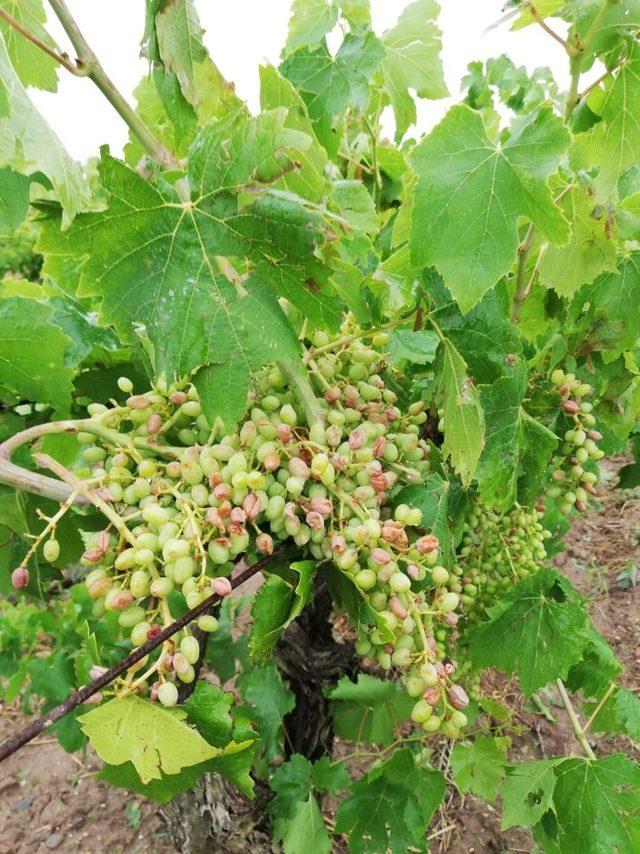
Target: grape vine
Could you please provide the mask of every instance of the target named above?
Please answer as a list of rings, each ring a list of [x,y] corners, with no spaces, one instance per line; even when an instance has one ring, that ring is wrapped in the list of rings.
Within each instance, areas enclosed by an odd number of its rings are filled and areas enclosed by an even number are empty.
[[[100,778],[163,804],[179,795],[192,804],[201,775],[220,775],[249,799],[256,784],[272,795],[254,799],[255,820],[287,854],[345,846],[355,854],[426,850],[451,838],[458,794],[502,803],[502,828],[521,827],[541,851],[639,851],[640,765],[596,734],[607,732],[634,749],[640,737],[640,702],[620,661],[626,649],[600,636],[589,619],[599,594],[572,584],[553,562],[571,525],[597,508],[623,453],[635,455],[621,470],[620,487],[637,487],[640,398],[639,10],[635,0],[512,2],[499,25],[532,31],[567,60],[567,92],[545,67],[529,71],[505,56],[469,64],[459,101],[424,133],[416,101],[442,99],[458,87],[442,69],[438,2],[413,0],[383,33],[367,0],[295,0],[281,62],[260,68],[260,110],[253,115],[209,56],[194,0],[146,0],[143,52],[151,68],[129,100],[113,83],[63,0],[47,0],[69,44],[53,39],[41,0],[0,5],[0,234],[0,699],[39,709],[39,716],[0,745],[1,762],[46,729],[70,752],[90,745],[103,762]],[[89,78],[95,96],[130,132],[122,157],[105,149],[87,166],[74,162],[29,97],[32,87],[53,93],[62,74]],[[539,713],[563,727],[562,756],[510,746]],[[503,673],[519,686],[518,712],[506,706]],[[326,794],[339,803],[331,820],[322,811]]]

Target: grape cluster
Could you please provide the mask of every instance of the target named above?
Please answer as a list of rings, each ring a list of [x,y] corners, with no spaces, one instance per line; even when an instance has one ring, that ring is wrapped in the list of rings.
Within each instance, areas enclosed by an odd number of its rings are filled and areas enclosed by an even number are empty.
[[[397,668],[416,703],[411,717],[427,731],[456,735],[466,721],[463,711],[469,701],[463,688],[452,681],[455,667],[436,638],[439,627],[450,629],[456,622],[460,598],[446,569],[438,564],[438,539],[423,529],[420,509],[401,504],[391,512],[388,503],[389,489],[422,482],[429,469],[428,446],[418,433],[426,417],[422,401],[402,412],[383,375],[390,369],[380,352],[387,340],[381,333],[368,341],[360,331],[348,328],[338,342],[318,331],[306,343],[305,370],[298,374],[292,366],[274,366],[258,376],[249,416],[236,432],[226,432],[220,422],[209,423],[193,385],[160,381],[148,392],[136,395],[128,378],[119,379],[120,390],[129,395],[124,406],[92,405],[77,439],[83,446],[81,463],[74,471],[110,509],[108,529],[87,536],[82,562],[89,570],[85,580],[97,618],[106,610],[116,612],[133,645],[138,647],[173,621],[172,602],[179,596],[191,610],[214,591],[222,596],[232,592],[229,577],[237,561],[271,554],[278,543],[288,541],[319,562],[330,562],[349,579],[374,611],[375,623],[358,627],[357,651],[386,669]],[[177,683],[193,681],[200,651],[197,639],[186,628],[125,676],[125,690],[147,691],[167,706],[177,702]],[[201,630],[216,631],[217,619],[206,615],[197,622]],[[43,545],[50,556],[55,550],[54,539]]]
[[[462,585],[461,599],[466,619],[473,623],[484,619],[487,609],[497,602],[504,590],[538,570],[546,558],[545,540],[552,535],[542,525],[543,512],[539,509],[516,505],[505,514],[491,510],[476,498],[465,521],[462,540],[455,572]]]
[[[560,397],[562,411],[572,423],[564,434],[564,441],[551,463],[553,470],[551,475],[553,483],[547,490],[548,496],[558,501],[560,512],[568,516],[574,507],[580,512],[584,512],[591,496],[597,495],[596,485],[598,478],[596,471],[584,467],[589,463],[597,463],[605,454],[596,444],[603,438],[601,433],[595,429],[596,420],[592,412],[593,404],[585,399],[593,393],[592,387],[580,381],[573,374],[557,369],[552,372],[551,379]]]

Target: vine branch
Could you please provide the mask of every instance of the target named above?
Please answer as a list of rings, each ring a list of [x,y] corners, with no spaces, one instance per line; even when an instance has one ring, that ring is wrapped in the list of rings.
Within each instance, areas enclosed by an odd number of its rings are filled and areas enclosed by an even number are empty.
[[[177,160],[153,134],[116,87],[107,74],[82,34],[64,0],[48,0],[51,6],[77,53],[79,66],[86,70],[86,74],[94,83],[137,137],[153,159],[165,170],[178,170],[180,166]]]
[[[73,75],[81,77],[87,74],[85,69],[80,63],[74,64],[69,58],[67,54],[60,53],[45,43],[29,30],[20,22],[4,9],[0,7],[0,17],[5,20],[7,24],[49,56]]]
[[[191,622],[208,612],[222,601],[219,595],[213,594],[168,626],[152,639],[134,650],[125,658],[90,683],[71,695],[63,702],[0,745],[0,762],[2,762],[45,730],[64,717],[110,683]],[[239,587],[265,567],[283,551],[284,545],[270,555],[262,558],[231,580],[232,589]]]
[[[596,756],[587,740],[585,731],[582,726],[579,720],[576,712],[572,704],[562,679],[558,678],[556,682],[561,699],[566,710],[573,728],[576,737],[588,758],[591,760],[596,760]]]

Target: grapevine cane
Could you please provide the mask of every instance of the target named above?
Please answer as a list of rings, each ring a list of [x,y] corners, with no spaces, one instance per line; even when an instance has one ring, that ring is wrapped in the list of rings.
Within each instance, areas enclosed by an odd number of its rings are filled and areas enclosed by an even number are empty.
[[[209,612],[211,608],[220,603],[222,597],[213,594],[197,606],[186,613],[172,624],[166,627],[153,638],[134,650],[131,654],[87,685],[77,691],[56,707],[0,745],[0,763],[6,759],[46,729],[68,714],[119,676],[191,622]],[[231,588],[236,589],[264,568],[281,553],[284,547],[280,547],[271,554],[262,558],[231,580]]]

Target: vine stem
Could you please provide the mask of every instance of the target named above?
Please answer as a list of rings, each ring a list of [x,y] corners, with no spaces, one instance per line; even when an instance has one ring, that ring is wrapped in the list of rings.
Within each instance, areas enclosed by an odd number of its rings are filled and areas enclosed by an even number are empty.
[[[221,602],[222,598],[216,594],[212,595],[165,628],[156,636],[131,652],[131,654],[90,683],[71,695],[62,703],[0,745],[0,763],[45,730],[61,719],[109,684],[163,643],[190,623],[206,613],[213,607]],[[262,558],[231,580],[231,589],[236,589],[264,568],[284,550],[283,545],[271,555]]]
[[[4,19],[7,23],[21,35],[35,45],[71,73],[78,77],[86,76],[86,71],[81,65],[77,65],[72,62],[66,54],[60,53],[41,40],[25,27],[20,22],[4,9],[0,7],[0,17]]]
[[[588,742],[586,736],[585,731],[582,726],[561,678],[557,678],[556,683],[562,701],[571,722],[576,737],[588,758],[591,760],[596,760],[596,756]]]
[[[534,3],[530,2],[527,5],[532,16],[536,23],[549,35],[563,47],[570,56],[574,55],[576,50],[570,43],[553,30],[539,14],[536,9]]]
[[[511,323],[515,324],[518,322],[522,308],[528,294],[528,287],[526,279],[526,272],[527,262],[537,231],[535,226],[532,223],[529,227],[523,240],[518,247],[518,263],[516,283],[516,293],[510,319]]]
[[[56,474],[75,492],[85,496],[114,526],[123,538],[132,546],[136,546],[136,538],[127,527],[121,516],[106,502],[100,496],[48,454],[39,453],[34,456],[39,467],[48,468]]]
[[[309,381],[305,373],[297,369],[290,363],[281,361],[277,363],[278,367],[287,378],[295,393],[297,398],[303,406],[309,427],[315,424],[324,425],[325,421],[324,413]]]
[[[102,438],[113,445],[124,448],[138,448],[167,456],[179,457],[180,449],[165,445],[158,445],[141,437],[134,438],[133,442],[125,435],[100,423],[94,418],[52,422],[48,422],[28,428],[16,434],[0,444],[0,483],[62,503],[68,500],[72,491],[66,484],[52,478],[28,470],[11,462],[11,456],[19,447],[47,435],[63,433],[75,434],[80,431],[92,433]],[[85,494],[79,494],[73,499],[76,505],[85,505],[91,503]]]
[[[76,67],[67,60],[53,52],[36,37],[21,27],[16,27],[17,21],[11,21],[4,15],[6,20],[33,43],[53,57],[72,73],[88,77],[98,88],[140,141],[149,154],[163,169],[176,170],[180,168],[179,163],[158,139],[154,135],[133,109],[108,76],[82,34],[64,0],[49,0],[50,5],[70,40],[77,54]]]

